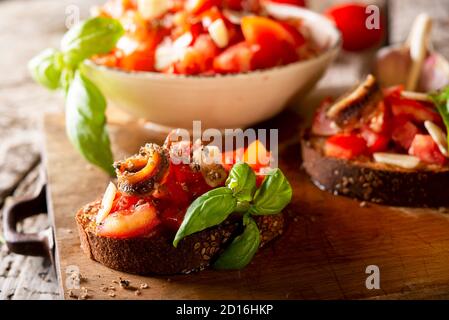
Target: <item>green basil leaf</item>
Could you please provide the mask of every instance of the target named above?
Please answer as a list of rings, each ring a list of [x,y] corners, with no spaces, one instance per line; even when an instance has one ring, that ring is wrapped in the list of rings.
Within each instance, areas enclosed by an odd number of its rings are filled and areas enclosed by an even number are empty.
[[[280,213],[287,205],[291,201],[292,195],[292,190],[288,181],[280,169],[276,168],[266,176],[260,188],[256,192],[254,196],[253,204],[250,209],[250,213],[256,215],[268,215]]]
[[[232,168],[226,181],[226,186],[232,190],[236,198],[240,201],[251,201],[253,197],[256,187],[256,175],[248,164],[244,163],[237,163]]]
[[[232,242],[220,256],[214,264],[214,268],[218,269],[227,270],[231,269],[236,270],[241,269],[248,265],[259,248],[260,244],[260,232],[256,223],[250,216],[244,215],[244,224],[245,228],[242,234],[236,237]]]
[[[100,167],[112,176],[115,173],[112,166],[113,162],[113,158],[110,146],[110,142],[106,126],[106,119],[105,115],[106,103],[105,99],[97,87],[89,80],[77,71],[69,87],[66,99],[66,129],[70,141],[88,161]]]
[[[442,118],[447,130],[448,134],[447,141],[448,139],[448,146],[449,144],[449,86],[434,94],[430,95],[431,98],[434,102]]]
[[[59,89],[60,85],[60,80],[62,68],[62,57],[61,53],[53,49],[46,49],[36,56],[30,60],[28,64],[28,68],[30,72],[32,77],[36,82],[45,87],[51,90]]]
[[[180,240],[189,235],[217,225],[221,223],[233,212],[236,207],[237,200],[234,198],[231,190],[225,187],[214,189],[204,194],[195,200],[189,207],[182,223],[174,239],[173,244],[175,248]]]
[[[61,43],[61,49],[64,54],[64,58],[66,63],[71,66],[75,66],[84,60],[96,54],[102,54],[110,52],[115,46],[117,42],[124,32],[123,28],[119,21],[111,18],[101,17],[96,17],[84,21],[74,26],[63,36]]]

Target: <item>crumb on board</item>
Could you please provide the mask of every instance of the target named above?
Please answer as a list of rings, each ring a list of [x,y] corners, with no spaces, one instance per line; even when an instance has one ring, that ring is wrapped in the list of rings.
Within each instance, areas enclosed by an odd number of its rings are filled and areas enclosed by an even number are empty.
[[[113,298],[117,295],[116,294],[115,292],[111,292],[107,295],[110,295],[108,296]]]
[[[148,289],[149,287],[150,286],[146,283],[141,283],[140,285],[140,289]]]
[[[141,291],[139,290],[135,290],[135,292],[134,292],[136,296],[140,296],[141,295]]]
[[[368,203],[365,201],[363,201],[359,203],[359,206],[362,208],[368,207]]]

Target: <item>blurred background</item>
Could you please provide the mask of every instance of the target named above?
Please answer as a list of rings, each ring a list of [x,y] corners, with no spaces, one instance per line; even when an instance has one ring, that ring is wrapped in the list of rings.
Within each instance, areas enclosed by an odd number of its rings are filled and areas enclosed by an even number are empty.
[[[73,22],[79,13],[80,20],[87,17],[91,6],[104,2],[100,0],[0,0],[0,192],[0,209],[10,196],[18,196],[32,192],[41,161],[40,153],[43,147],[42,128],[42,115],[47,112],[61,112],[63,108],[63,96],[46,91],[33,82],[26,68],[27,60],[46,47],[58,47],[61,36]],[[54,299],[59,297],[56,278],[49,263],[41,258],[25,257],[9,253],[5,245],[0,244],[0,299]],[[388,43],[396,43],[404,41],[410,29],[411,24],[416,15],[422,12],[428,12],[434,20],[433,42],[436,49],[449,59],[449,0],[377,0],[375,1],[354,1],[379,5],[382,9],[387,21],[386,26]],[[318,86],[334,81],[344,82],[349,85],[357,80],[366,66],[367,56],[373,55],[374,49],[353,53],[343,53],[336,63]],[[306,5],[311,9],[322,12],[330,6],[349,2],[342,0],[307,0]],[[29,232],[44,228],[48,223],[45,215],[26,221],[23,228]],[[68,170],[67,174],[76,174]],[[341,77],[343,71],[345,76]]]

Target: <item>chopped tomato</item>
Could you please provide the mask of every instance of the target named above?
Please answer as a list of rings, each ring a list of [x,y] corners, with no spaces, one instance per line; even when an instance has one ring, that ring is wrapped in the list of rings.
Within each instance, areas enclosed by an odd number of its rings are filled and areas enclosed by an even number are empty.
[[[415,136],[419,133],[419,129],[410,121],[409,121],[407,117],[398,117],[394,119],[393,123],[392,140],[405,150],[409,149]]]
[[[161,215],[161,219],[163,224],[173,231],[177,231],[181,225],[185,215],[186,211],[186,209],[173,206],[170,206],[163,211]]]
[[[141,198],[136,196],[131,196],[123,194],[118,194],[118,195],[115,200],[111,209],[111,212],[113,212],[125,210],[132,209],[135,205]]]
[[[386,101],[391,105],[392,112],[395,117],[404,116],[409,117],[409,119],[419,124],[420,124],[427,120],[434,122],[435,124],[442,125],[442,119],[439,113],[429,104],[422,102],[414,100],[397,97],[393,95],[388,97]]]
[[[324,149],[325,155],[331,157],[346,159],[352,159],[364,154],[367,150],[367,146],[365,140],[361,137],[354,134],[339,134],[328,138],[325,144]]]
[[[269,1],[279,3],[293,5],[303,7],[305,7],[305,1],[303,0],[271,0]]]
[[[373,154],[371,153],[386,151],[388,148],[390,137],[387,135],[376,132],[370,128],[365,126],[361,130],[361,136],[365,139],[368,149],[369,153]]]
[[[193,46],[188,48],[187,49],[184,54],[180,61],[175,64],[175,73],[184,74],[200,74],[212,69],[214,62],[214,58],[219,50],[211,38],[208,34],[201,34],[195,41]]]
[[[249,165],[252,169],[256,171],[264,167],[269,167],[271,157],[271,153],[267,151],[266,146],[258,140],[254,140],[248,147],[244,152],[243,161]]]
[[[252,47],[246,42],[241,42],[228,48],[220,54],[214,59],[213,66],[215,71],[219,73],[232,73],[247,72],[253,69],[252,66],[252,61],[254,54]]]
[[[261,175],[259,174],[257,175],[256,176],[256,185],[258,189],[262,184],[265,178],[265,175]]]
[[[105,219],[98,227],[98,234],[101,236],[115,238],[128,238],[144,236],[160,223],[155,207],[148,203],[138,206],[133,210],[127,210],[119,211],[109,214]]]
[[[198,14],[205,11],[206,10],[211,8],[211,7],[220,5],[220,1],[218,0],[187,0],[185,3],[185,7],[187,11],[192,13],[193,14]]]
[[[409,150],[409,154],[417,157],[424,162],[431,164],[444,165],[447,161],[446,157],[442,154],[437,144],[430,135],[417,134],[414,139]]]
[[[367,23],[373,18],[373,14],[367,11],[367,5],[350,3],[352,4],[344,4],[333,6],[326,11],[326,15],[335,22],[337,28],[341,31],[343,39],[343,49],[350,51],[359,51],[367,49],[379,44],[382,39],[384,31],[383,21],[380,19],[378,28],[367,29]]]
[[[315,112],[312,124],[312,133],[316,135],[323,136],[330,136],[338,133],[340,130],[334,121],[333,121],[326,116],[326,111],[332,104],[334,100],[330,97],[329,97],[322,101],[320,105]]]
[[[284,28],[282,24],[269,18],[256,16],[247,16],[242,18],[241,26],[244,37],[247,42],[252,45],[258,46],[258,49],[255,54],[253,62],[256,68],[269,68],[277,65],[290,63],[296,60],[298,55],[296,54],[295,39],[291,33]]]

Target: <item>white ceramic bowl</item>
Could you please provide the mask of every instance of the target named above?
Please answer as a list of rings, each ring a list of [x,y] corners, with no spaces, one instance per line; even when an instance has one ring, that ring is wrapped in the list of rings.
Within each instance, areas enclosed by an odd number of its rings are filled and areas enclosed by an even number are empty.
[[[110,104],[119,108],[134,116],[171,128],[192,128],[192,120],[202,120],[202,128],[244,128],[269,118],[281,111],[292,98],[304,95],[310,91],[337,55],[340,48],[340,35],[335,26],[323,16],[306,9],[285,5],[279,5],[268,3],[266,8],[273,16],[281,18],[291,17],[303,19],[311,32],[311,36],[323,50],[319,56],[311,59],[275,68],[239,74],[211,76],[190,76],[170,75],[151,72],[128,72],[99,66],[91,62],[86,63],[86,71],[91,80],[98,85]]]

